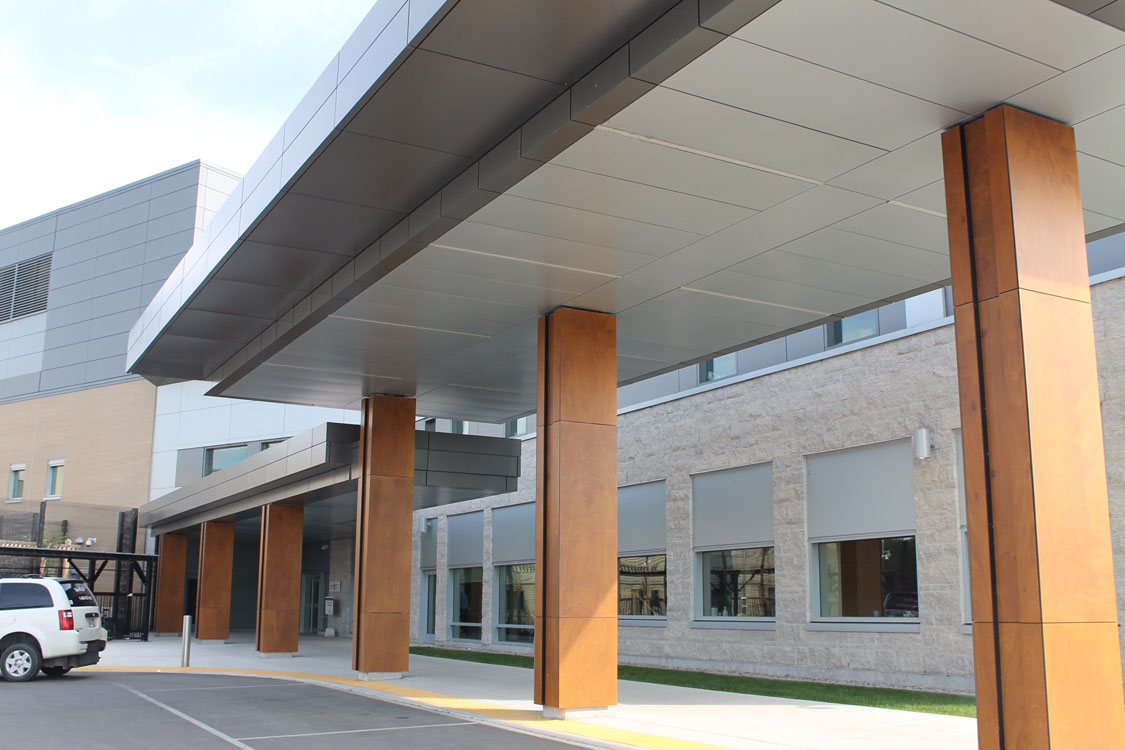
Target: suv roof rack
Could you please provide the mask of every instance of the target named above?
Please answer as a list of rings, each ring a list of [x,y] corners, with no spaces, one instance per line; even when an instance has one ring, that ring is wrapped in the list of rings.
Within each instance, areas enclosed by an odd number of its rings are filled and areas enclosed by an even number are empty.
[[[20,576],[20,578],[31,579],[41,579],[45,577],[40,574],[33,573],[29,574],[25,574]]]

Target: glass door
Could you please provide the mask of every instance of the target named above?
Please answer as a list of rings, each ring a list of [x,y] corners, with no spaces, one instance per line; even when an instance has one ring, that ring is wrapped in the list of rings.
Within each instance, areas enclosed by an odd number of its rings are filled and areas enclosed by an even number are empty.
[[[301,588],[301,607],[300,630],[301,634],[320,634],[324,632],[326,625],[326,616],[324,612],[324,600],[327,589],[327,572],[302,573]]]

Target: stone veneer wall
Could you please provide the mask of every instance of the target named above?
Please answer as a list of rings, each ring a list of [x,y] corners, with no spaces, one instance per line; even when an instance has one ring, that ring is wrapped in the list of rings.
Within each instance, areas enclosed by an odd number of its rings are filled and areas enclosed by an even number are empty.
[[[619,418],[619,486],[666,479],[668,618],[664,627],[620,627],[620,650],[622,662],[783,677],[969,692],[972,688],[972,648],[962,596],[962,559],[956,450],[959,410],[952,325],[944,325],[851,351],[624,413]],[[920,613],[918,632],[876,632],[854,625],[851,631],[810,630],[810,550],[806,528],[805,455],[907,437],[923,425],[931,430],[935,444],[932,458],[914,462]],[[691,474],[769,461],[773,462],[777,616],[774,630],[705,629],[693,625],[693,556],[691,526]],[[1125,326],[1125,279],[1114,279],[1092,287],[1119,599],[1119,617],[1125,619],[1125,387]],[[437,645],[450,645],[446,618],[445,515],[485,509],[484,647],[530,654],[529,647],[491,645],[493,608],[490,562],[491,508],[534,501],[535,440],[523,444],[523,471],[518,492],[416,512],[416,533],[425,518],[439,517]],[[413,635],[417,639],[420,574],[415,564]]]

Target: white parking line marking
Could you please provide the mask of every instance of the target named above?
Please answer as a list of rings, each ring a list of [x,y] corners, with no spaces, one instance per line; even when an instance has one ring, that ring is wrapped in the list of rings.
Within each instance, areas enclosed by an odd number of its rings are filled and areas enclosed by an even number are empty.
[[[242,750],[255,750],[249,746],[230,736],[184,713],[161,702],[131,687],[118,683],[112,683],[182,719]]]
[[[172,692],[191,691],[214,690],[248,689],[265,688],[302,687],[307,687],[309,686],[301,683],[285,683],[281,684],[265,684],[218,686],[197,687],[183,688],[171,688],[149,689],[148,693],[155,692]]]
[[[433,728],[470,725],[478,722],[465,722],[404,726],[349,730],[343,730],[267,736],[245,737],[239,739],[247,741],[277,739],[310,737],[360,733],[367,733],[389,731]]]

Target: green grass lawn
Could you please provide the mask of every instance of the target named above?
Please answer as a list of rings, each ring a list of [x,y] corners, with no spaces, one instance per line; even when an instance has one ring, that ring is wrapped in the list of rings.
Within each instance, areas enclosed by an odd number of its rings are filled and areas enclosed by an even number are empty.
[[[834,703],[857,705],[969,717],[976,717],[976,706],[974,697],[917,691],[762,678],[692,671],[619,665],[618,674],[620,679],[720,691]],[[534,666],[531,656],[427,647],[411,647],[411,654],[527,668]]]

